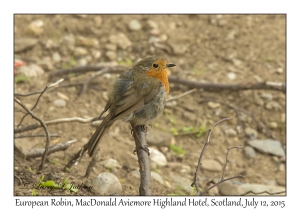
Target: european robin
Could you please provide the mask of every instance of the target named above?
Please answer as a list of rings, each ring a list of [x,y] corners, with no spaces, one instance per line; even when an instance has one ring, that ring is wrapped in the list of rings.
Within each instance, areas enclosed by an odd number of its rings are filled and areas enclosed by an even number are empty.
[[[175,64],[168,64],[166,60],[164,59],[153,57],[149,57],[140,61],[130,69],[121,74],[114,83],[109,94],[109,99],[103,111],[100,115],[99,119],[105,112],[109,111],[109,112],[95,132],[88,143],[88,152],[91,157],[93,156],[100,140],[110,127],[116,120],[121,119],[130,123],[133,129],[139,125],[147,126],[159,115],[162,113],[165,105],[167,95],[169,91],[169,86],[167,68],[175,66]]]

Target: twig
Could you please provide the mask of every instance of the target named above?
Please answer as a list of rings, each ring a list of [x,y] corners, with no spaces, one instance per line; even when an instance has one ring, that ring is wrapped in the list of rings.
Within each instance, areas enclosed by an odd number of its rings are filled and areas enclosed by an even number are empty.
[[[234,146],[230,148],[227,147],[226,161],[223,169],[223,173],[221,179],[222,181],[224,179],[227,165],[229,161],[228,157],[230,150],[234,149],[235,148],[240,149],[244,147],[241,146]]]
[[[286,87],[285,83],[268,81],[260,83],[237,84],[221,84],[207,83],[203,83],[195,81],[192,81],[172,76],[169,76],[169,82],[173,83],[180,84],[193,88],[195,88],[199,89],[200,88],[209,91],[231,90],[235,91],[240,90],[251,90],[258,89],[273,90],[285,92],[286,91]]]
[[[44,153],[42,159],[42,161],[39,167],[39,170],[42,170],[44,166],[45,161],[47,156],[48,149],[50,141],[50,135],[47,127],[43,121],[38,117],[30,110],[20,101],[16,98],[14,96],[14,101],[15,101],[24,109],[35,119],[40,122],[40,123],[44,129],[46,134],[46,144]]]
[[[197,89],[193,88],[195,89],[190,90],[178,95],[173,97],[166,100],[166,102],[169,102],[173,100],[176,100],[182,97],[191,93],[195,91]]]
[[[67,171],[71,170],[70,169],[73,165],[77,165],[77,164],[82,157],[88,149],[89,148],[89,144],[87,143],[86,143],[83,148],[82,148],[74,155],[73,156],[67,164],[66,163],[65,170]]]
[[[149,156],[147,152],[143,149],[140,148],[142,143],[142,146],[147,145],[146,136],[146,132],[145,128],[142,127],[144,126],[136,126],[134,129],[133,135],[134,137],[138,159],[140,171],[140,181],[139,194],[142,195],[147,196],[151,195],[151,169],[150,165]]]
[[[21,179],[15,174],[13,175],[17,178],[21,185],[23,185],[23,183]]]
[[[71,144],[77,141],[78,140],[69,140],[69,141],[59,144],[54,145],[49,147],[48,150],[47,155],[49,155],[55,152],[59,151],[63,151],[67,149]],[[43,149],[37,149],[26,152],[25,153],[25,159],[27,160],[29,159],[43,156],[44,152],[45,152],[45,148],[41,148]]]
[[[47,125],[57,124],[71,122],[75,122],[88,123],[96,120],[100,120],[104,118],[103,117],[99,118],[98,117],[88,118],[87,119],[78,117],[74,117],[70,118],[65,118],[57,119],[43,122]],[[25,127],[21,128],[19,128],[14,130],[14,134],[19,133],[25,132],[31,130],[33,130],[42,126],[39,124],[32,124]]]
[[[45,92],[46,90],[52,87],[57,85],[63,81],[63,79],[62,79],[58,80],[58,81],[47,86],[42,91],[39,96],[35,104],[31,109],[32,112],[36,107],[39,102],[39,101],[41,97]],[[28,111],[22,118],[20,122],[20,123],[16,126],[19,127],[28,114]]]
[[[34,137],[32,138],[37,137],[44,137],[47,135],[45,134],[31,134],[27,135],[24,135],[14,136],[15,139],[20,138],[31,138]],[[50,134],[50,137],[60,137],[60,135],[58,134]]]
[[[195,186],[197,191],[197,194],[202,194],[197,180],[198,170],[199,172],[200,167],[202,164],[202,158],[207,147],[210,141],[210,136],[212,132],[212,131],[216,126],[225,121],[227,121],[231,119],[232,118],[226,118],[222,119],[213,125],[211,129],[209,130],[206,140],[205,144],[200,154],[199,161],[198,159],[198,164],[196,168],[196,170],[194,174],[194,179],[192,184],[191,185],[192,187]]]
[[[265,190],[265,191],[260,192],[256,193],[251,190],[249,191],[248,191],[245,193],[238,196],[244,196],[249,194],[252,193],[256,195],[263,194],[263,193],[267,193],[269,195],[276,195],[277,194],[286,193],[286,191],[282,191],[273,193],[271,193]]]

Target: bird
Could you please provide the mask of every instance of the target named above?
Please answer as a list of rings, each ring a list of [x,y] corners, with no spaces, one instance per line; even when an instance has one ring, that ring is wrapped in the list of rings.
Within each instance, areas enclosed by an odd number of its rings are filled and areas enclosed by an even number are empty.
[[[114,82],[110,90],[109,91],[108,100],[103,111],[99,116],[98,119],[100,119],[104,113],[109,112],[105,117],[92,136],[87,144],[87,148],[89,156],[92,157],[95,153],[97,147],[101,139],[116,120],[122,119],[126,122],[130,123],[133,130],[138,125],[146,126],[148,125],[163,112],[166,101],[166,98],[169,92],[168,72],[167,68],[177,66],[174,64],[169,64],[165,59],[154,56],[150,56],[143,59],[134,65],[131,69],[127,70],[121,74],[119,76]]]

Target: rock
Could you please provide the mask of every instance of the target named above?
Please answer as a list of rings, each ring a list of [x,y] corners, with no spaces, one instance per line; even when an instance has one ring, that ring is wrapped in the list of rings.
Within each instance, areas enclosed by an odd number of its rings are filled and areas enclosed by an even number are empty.
[[[88,60],[85,56],[85,58],[80,58],[78,62],[78,65],[81,66],[86,66],[88,64]]]
[[[245,133],[247,136],[248,137],[251,139],[256,139],[258,135],[258,133],[255,129],[248,127],[245,128]]]
[[[25,29],[26,34],[36,36],[40,36],[43,32],[43,26],[44,24],[42,20],[36,20],[32,22],[27,26],[26,31]]]
[[[251,147],[250,146],[246,146],[242,149],[244,149],[245,155],[246,157],[252,159],[250,158],[255,158],[256,154],[255,150]]]
[[[115,44],[107,43],[105,46],[106,49],[112,51],[116,51],[117,47]]]
[[[29,64],[31,65],[24,66],[20,66],[18,69],[18,71],[26,76],[31,77],[36,77],[41,75],[44,74],[44,70],[39,66],[35,64]]]
[[[221,195],[228,196],[240,195],[243,194],[243,189],[241,189],[239,185],[232,184],[230,181],[226,181],[218,185],[219,192]]]
[[[113,61],[114,60],[116,60],[117,56],[116,52],[114,51],[107,51],[105,54],[109,59]]]
[[[66,45],[69,50],[74,50],[75,44],[75,38],[73,34],[69,34],[69,35],[64,36],[61,41],[62,43]]]
[[[94,59],[99,59],[101,56],[101,51],[92,49],[92,55]]]
[[[150,158],[151,162],[155,163],[155,165],[159,167],[163,167],[167,165],[167,160],[164,154],[157,150],[152,148],[149,148],[150,154]]]
[[[178,188],[183,190],[187,193],[190,194],[193,190],[193,188],[191,186],[191,180],[185,177],[186,176],[181,176],[174,175],[170,176],[173,182],[172,181],[173,187],[174,187],[178,189]]]
[[[173,53],[177,55],[181,55],[185,54],[187,50],[187,46],[183,44],[174,44],[173,46],[172,44]]]
[[[279,171],[284,172],[286,169],[286,164],[282,163],[279,165]]]
[[[191,167],[189,165],[181,164],[183,163],[174,162],[170,162],[169,164],[168,162],[168,167],[169,167],[174,171],[179,172],[183,174],[189,174],[191,171]]]
[[[73,53],[75,57],[79,57],[84,56],[88,54],[88,50],[82,47],[77,47],[75,48]]]
[[[284,69],[280,67],[276,69],[276,71],[278,74],[282,74],[284,71]]]
[[[117,44],[120,48],[124,50],[131,46],[132,44],[128,37],[123,33],[119,33],[117,34],[113,34],[109,36],[109,41],[114,44]]]
[[[37,66],[38,65],[43,69],[46,71],[53,70],[54,70],[54,67],[52,62],[50,58],[50,56],[48,60],[47,58],[45,59],[44,57],[44,59],[37,62]]]
[[[45,44],[45,48],[48,49],[55,49],[59,47],[58,43],[54,42],[52,39],[48,39]]]
[[[172,134],[158,130],[153,128],[150,133],[149,131],[147,134],[147,143],[151,146],[167,146],[169,145],[171,140],[173,136]]]
[[[151,20],[147,20],[147,25],[152,29],[158,29],[158,25],[155,21]]]
[[[134,19],[130,21],[129,24],[129,29],[133,31],[139,31],[142,27],[141,23],[137,20],[135,19]]]
[[[22,52],[29,49],[33,48],[38,42],[38,40],[33,38],[18,38],[20,39],[15,39],[14,46],[14,52],[17,53]]]
[[[56,107],[63,108],[61,107],[66,107],[67,102],[65,101],[67,100],[61,99],[57,99],[53,101],[53,103]]]
[[[105,160],[99,163],[102,165],[106,168],[110,168],[108,169],[115,168],[122,168],[120,164],[114,159],[109,159]]]
[[[271,101],[267,103],[266,103],[265,107],[270,110],[282,111],[280,110],[282,110],[282,106],[277,102],[275,101]]]
[[[99,41],[98,40],[94,38],[90,38],[81,36],[77,36],[76,39],[76,44],[79,45],[87,47],[98,47],[99,43]]]
[[[237,31],[233,30],[231,31],[227,34],[227,35],[225,39],[227,41],[234,40],[235,38],[236,32]]]
[[[134,177],[139,178],[140,178],[140,172],[138,170],[134,170],[129,173]]]
[[[252,191],[256,193],[257,193],[261,192],[266,191],[270,193],[272,193],[284,191],[287,190],[284,187],[271,185],[255,184],[247,183],[245,184],[241,184],[240,187],[243,191],[243,193],[245,193],[251,190]],[[251,194],[247,194],[247,196],[250,196],[254,194],[249,193]],[[269,195],[266,193],[262,194],[259,195]],[[278,195],[283,195],[281,194],[280,194]]]
[[[269,125],[270,128],[274,129],[278,128],[278,126],[277,122],[270,122]]]
[[[214,109],[218,108],[219,106],[220,108],[220,103],[210,102],[207,103],[207,104],[209,108]]]
[[[266,139],[268,140],[251,140],[247,141],[248,144],[258,150],[262,152],[278,156],[285,156],[285,153],[282,147],[281,142],[280,142],[276,140],[270,140]]]
[[[151,177],[152,179],[157,181],[162,185],[164,185],[164,181],[162,177],[160,177],[162,176],[157,173],[152,171],[151,172]]]
[[[94,17],[94,21],[96,26],[99,27],[101,26],[103,21],[101,16],[97,15],[99,16],[96,16]]]
[[[270,101],[273,99],[273,95],[269,93],[262,93],[261,96],[261,98],[265,100]]]
[[[55,63],[59,63],[61,61],[61,57],[59,53],[58,52],[54,52],[52,55],[52,59]]]
[[[220,163],[214,160],[202,160],[202,164],[201,168],[205,170],[214,171],[222,171],[223,169],[223,168],[220,164]]]
[[[230,129],[226,129],[225,131],[227,135],[227,136],[232,137],[238,136],[237,135],[237,131],[232,128],[228,128]]]
[[[235,80],[236,78],[236,74],[232,72],[230,72],[227,74],[227,78],[231,80]]]
[[[100,195],[120,195],[122,191],[122,186],[117,177],[111,173],[105,172],[100,174],[93,180],[93,191],[99,194]]]

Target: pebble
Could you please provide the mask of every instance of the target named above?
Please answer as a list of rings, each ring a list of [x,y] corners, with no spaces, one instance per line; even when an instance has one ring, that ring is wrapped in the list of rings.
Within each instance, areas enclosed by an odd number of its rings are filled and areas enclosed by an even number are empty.
[[[117,34],[113,34],[109,36],[109,41],[114,44],[117,44],[120,48],[124,50],[131,46],[132,44],[132,43],[127,36],[123,33],[119,33]]]
[[[159,151],[153,148],[149,148],[150,154],[150,158],[151,162],[153,162],[156,166],[161,167],[163,167],[167,165],[167,160],[165,155]]]
[[[151,146],[167,146],[169,145],[171,140],[173,136],[173,135],[167,132],[164,132],[157,129],[151,129],[151,132],[148,132],[147,135],[147,143]]]
[[[172,44],[173,53],[176,55],[181,55],[185,54],[187,50],[187,46],[183,44],[174,44],[173,46]]]
[[[18,69],[18,71],[26,76],[31,77],[36,77],[41,75],[44,74],[44,70],[39,66],[35,64],[30,64],[26,66],[20,66]]]
[[[183,164],[178,162],[170,162],[169,164],[168,162],[168,167],[172,168],[172,170],[177,172],[178,171],[183,174],[189,174],[191,171],[191,167],[188,165]]]
[[[228,196],[240,195],[243,194],[243,189],[241,189],[239,185],[232,184],[230,181],[226,181],[218,185],[219,192],[221,195]]]
[[[202,164],[201,168],[205,170],[212,171],[222,171],[223,169],[223,168],[220,163],[215,160],[202,160]]]
[[[54,66],[52,61],[51,60],[49,56],[49,59],[45,59],[44,57],[44,59],[37,62],[37,66],[38,65],[43,69],[46,71],[49,71],[54,70]]]
[[[245,193],[251,190],[256,193],[262,192],[264,191],[268,191],[266,192],[272,193],[284,191],[287,190],[283,187],[274,185],[267,185],[251,183],[244,183],[246,184],[241,184],[240,187],[243,191],[243,193]],[[269,195],[266,193],[262,194],[259,195]],[[247,194],[247,196],[252,195],[251,193],[249,194]],[[281,195],[283,194],[278,194]]]
[[[158,29],[158,25],[155,21],[151,20],[147,20],[147,25],[152,29]]]
[[[109,59],[113,61],[116,60],[117,56],[117,55],[115,51],[107,51],[105,54]]]
[[[139,178],[140,178],[140,172],[138,170],[134,170],[129,173],[134,177]]]
[[[231,137],[235,137],[237,135],[237,131],[235,129],[231,128],[227,129],[225,131],[227,135],[227,136]]]
[[[38,42],[38,40],[33,38],[18,38],[20,39],[15,39],[14,45],[14,49],[15,53],[23,52],[23,51],[33,48]]]
[[[69,48],[67,49],[73,50],[75,45],[75,38],[73,34],[68,34],[70,35],[66,35],[62,38],[61,42],[67,46]]]
[[[282,106],[277,102],[275,101],[271,101],[267,103],[266,103],[265,107],[267,108],[265,109],[272,110],[281,111],[282,110]]]
[[[61,57],[59,53],[58,52],[54,52],[52,55],[52,60],[57,63],[59,63],[61,61]]]
[[[232,72],[231,72],[227,74],[228,79],[233,80],[237,79],[236,78],[236,74]]]
[[[129,24],[129,29],[133,31],[137,31],[141,30],[142,26],[140,22],[138,20],[134,19],[130,21]]]
[[[94,38],[90,38],[82,36],[77,36],[76,39],[76,44],[79,45],[87,47],[97,47],[99,45],[99,41],[98,40]]]
[[[80,58],[78,62],[78,65],[81,66],[86,66],[88,64],[88,60],[85,58]]]
[[[94,59],[99,59],[101,56],[101,51],[93,49],[92,50],[92,55]]]
[[[284,172],[286,169],[286,164],[282,163],[279,165],[279,171]]]
[[[153,171],[151,171],[151,177],[152,179],[157,181],[162,185],[164,185],[164,180],[161,175],[160,175],[157,173]]]
[[[101,26],[103,21],[101,16],[97,15],[99,16],[96,16],[94,17],[94,21],[96,26],[99,27]]]
[[[66,100],[62,99],[57,99],[53,101],[53,104],[57,107],[61,107],[59,108],[66,107],[67,103]]]
[[[105,47],[107,50],[116,51],[117,47],[115,44],[107,43],[105,46]]]
[[[93,180],[93,188],[92,188],[94,192],[99,194],[100,195],[120,195],[122,191],[122,186],[117,177],[111,173],[105,172],[100,174]]]
[[[231,31],[227,34],[227,35],[225,39],[227,41],[234,40],[235,38],[236,32],[237,31],[233,30]]]
[[[172,176],[170,176],[173,182],[171,183],[175,186],[172,187],[178,188],[183,190],[187,193],[190,194],[193,190],[193,188],[191,186],[191,180],[187,178],[184,176],[170,175]]]
[[[251,139],[257,139],[258,133],[255,129],[248,127],[245,128],[245,133],[247,136],[248,137]]]
[[[244,152],[246,157],[251,159],[256,157],[256,153],[254,149],[253,148],[249,146],[245,146],[244,148],[243,146]]]
[[[262,93],[261,96],[262,99],[269,101],[273,99],[273,95],[269,93]]]
[[[207,104],[209,108],[215,109],[219,107],[220,107],[220,103],[210,102],[207,103]]]
[[[278,126],[277,122],[270,122],[269,125],[270,128],[274,129],[278,128]]]
[[[34,20],[36,21],[32,21],[27,27],[25,31],[27,33],[25,34],[36,36],[40,36],[43,32],[43,26],[44,24],[42,20]]]
[[[103,161],[102,161],[99,163],[105,167],[106,168],[110,168],[108,169],[115,168],[122,168],[121,165],[116,161],[118,160],[112,159],[108,159]]]
[[[284,71],[284,69],[280,67],[276,69],[276,71],[278,74],[282,74]]]
[[[75,48],[73,53],[75,57],[79,57],[84,56],[88,54],[88,50],[82,47],[77,47]]]
[[[58,43],[57,43],[51,39],[48,39],[45,44],[45,48],[48,49],[54,49],[59,47]]]
[[[248,144],[258,150],[265,153],[271,154],[277,156],[285,156],[285,153],[282,147],[282,145],[280,141],[275,140],[271,140],[267,139],[268,140],[251,140],[247,141]]]

